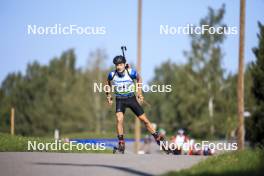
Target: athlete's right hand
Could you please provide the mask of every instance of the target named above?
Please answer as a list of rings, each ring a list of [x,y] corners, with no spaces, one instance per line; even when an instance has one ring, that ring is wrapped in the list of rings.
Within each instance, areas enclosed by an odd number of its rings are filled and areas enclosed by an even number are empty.
[[[111,96],[107,96],[107,100],[109,105],[112,105],[113,104],[113,100]]]

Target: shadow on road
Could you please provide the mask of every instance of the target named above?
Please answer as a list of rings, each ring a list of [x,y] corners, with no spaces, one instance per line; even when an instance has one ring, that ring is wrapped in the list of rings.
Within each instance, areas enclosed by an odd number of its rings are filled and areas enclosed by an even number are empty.
[[[32,164],[41,165],[45,165],[49,166],[47,165],[54,166],[69,166],[86,167],[101,167],[114,169],[119,170],[133,174],[143,176],[151,176],[153,175],[145,172],[142,172],[137,170],[125,167],[115,166],[111,165],[95,164],[85,164],[69,163],[50,163],[40,162],[36,162],[38,163],[34,163]]]

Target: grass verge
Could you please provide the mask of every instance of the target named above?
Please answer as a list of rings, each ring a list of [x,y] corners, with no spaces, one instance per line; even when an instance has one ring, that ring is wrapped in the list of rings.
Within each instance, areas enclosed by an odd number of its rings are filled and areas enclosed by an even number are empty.
[[[189,169],[182,170],[177,172],[170,172],[164,175],[171,176],[210,176],[246,176],[251,175],[249,176],[263,175],[260,173],[263,173],[264,169],[264,151],[260,149],[247,149],[247,150],[228,153],[223,154],[211,157],[201,162],[194,166]]]
[[[17,136],[13,136],[8,134],[0,133],[0,152],[31,152],[34,150],[28,150],[28,141],[36,141],[36,143],[45,143],[43,144],[50,143],[54,143],[54,141],[52,138],[40,137],[29,137]],[[84,150],[78,150],[75,148],[71,149],[73,150],[52,150],[42,151],[44,152],[52,152],[71,153],[112,153],[112,151],[108,149],[104,150],[88,150],[82,149]],[[40,152],[42,152],[41,151],[37,151]]]

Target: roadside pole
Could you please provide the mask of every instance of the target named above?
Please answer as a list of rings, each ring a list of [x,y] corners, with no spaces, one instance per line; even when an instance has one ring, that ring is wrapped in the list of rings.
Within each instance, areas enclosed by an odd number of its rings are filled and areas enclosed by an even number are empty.
[[[15,108],[13,107],[11,108],[10,123],[10,131],[11,135],[14,135],[15,133],[15,125],[14,121],[15,115]]]
[[[142,26],[142,0],[138,0],[138,18],[137,23],[138,21],[137,28],[137,71],[140,75],[141,73],[141,44]],[[135,153],[139,153],[138,152],[140,148],[141,129],[141,127],[140,120],[136,117],[135,120]]]
[[[243,150],[244,148],[244,138],[245,134],[244,129],[244,48],[245,28],[245,0],[240,0],[240,20],[239,39],[239,64],[238,73],[237,92],[237,105],[238,103],[237,110],[238,119],[237,138],[238,148],[239,150]]]

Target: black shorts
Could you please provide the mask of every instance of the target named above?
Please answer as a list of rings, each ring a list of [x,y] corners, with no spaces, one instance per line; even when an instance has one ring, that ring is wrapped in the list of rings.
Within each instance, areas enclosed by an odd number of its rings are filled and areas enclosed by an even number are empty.
[[[130,96],[132,97],[120,97],[122,98],[116,97],[116,112],[121,112],[125,113],[125,111],[127,107],[129,108],[135,113],[137,117],[143,114],[144,114],[144,110],[143,109],[138,102],[135,96]]]

